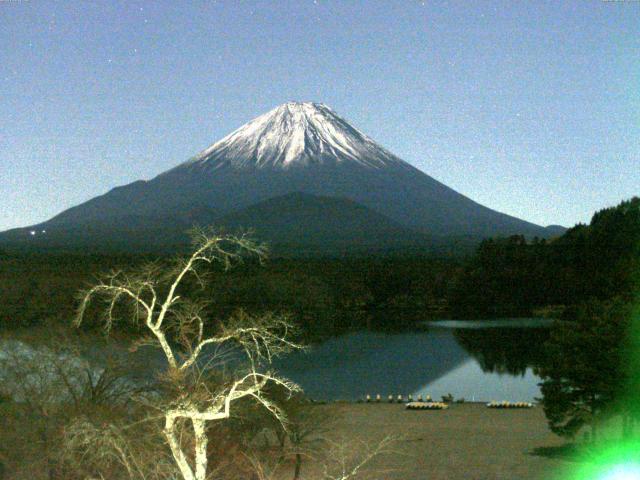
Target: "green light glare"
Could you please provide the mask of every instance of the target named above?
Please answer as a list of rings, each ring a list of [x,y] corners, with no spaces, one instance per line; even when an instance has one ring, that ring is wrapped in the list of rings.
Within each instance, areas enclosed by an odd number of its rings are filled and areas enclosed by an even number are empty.
[[[614,467],[607,473],[601,477],[601,480],[636,480],[640,479],[640,464],[636,463],[618,465]]]
[[[622,434],[623,440],[613,440],[611,436],[606,440],[587,447],[583,450],[578,462],[579,467],[573,467],[563,476],[561,480],[640,480],[640,437],[637,428],[640,423],[640,257],[636,257],[633,268],[634,282],[636,290],[636,298],[630,309],[626,334],[626,343],[623,347],[622,366],[625,370],[626,385],[622,385],[620,397],[616,405],[612,405],[612,414],[621,414],[632,420],[630,429]],[[636,255],[640,255],[640,245],[636,245]]]
[[[584,451],[578,463],[579,467],[573,467],[568,475],[561,477],[566,480],[640,480],[640,441],[636,440],[603,445],[598,448],[594,447]]]

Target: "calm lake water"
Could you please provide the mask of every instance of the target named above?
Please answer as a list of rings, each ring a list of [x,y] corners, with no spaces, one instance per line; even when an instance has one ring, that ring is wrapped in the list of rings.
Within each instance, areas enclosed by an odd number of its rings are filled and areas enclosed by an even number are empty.
[[[278,361],[277,366],[281,373],[301,385],[310,397],[319,400],[355,400],[364,398],[367,393],[373,397],[379,393],[385,398],[389,395],[430,395],[434,400],[450,393],[456,398],[464,398],[469,401],[507,400],[512,401],[531,401],[540,396],[539,378],[534,375],[533,368],[542,358],[542,344],[548,336],[550,321],[531,319],[481,322],[447,321],[430,323],[424,331],[398,334],[371,332],[352,333],[326,341],[304,353],[296,353]]]
[[[532,401],[541,396],[538,385],[539,381],[532,369],[543,361],[542,345],[549,335],[551,321],[532,319],[503,319],[486,321],[443,321],[426,323],[420,331],[405,333],[357,332],[330,339],[303,352],[297,352],[275,360],[275,367],[284,376],[298,383],[309,397],[318,400],[356,400],[379,394],[385,399],[390,395],[429,395],[435,400],[440,400],[443,395],[452,394],[456,399],[463,398],[468,401]],[[87,347],[82,356],[93,365],[104,365],[108,358],[123,357],[135,375],[149,379],[152,373],[166,369],[166,361],[158,349],[146,347],[133,354],[126,352],[125,347],[113,344]],[[234,357],[232,353],[224,356],[229,367]]]

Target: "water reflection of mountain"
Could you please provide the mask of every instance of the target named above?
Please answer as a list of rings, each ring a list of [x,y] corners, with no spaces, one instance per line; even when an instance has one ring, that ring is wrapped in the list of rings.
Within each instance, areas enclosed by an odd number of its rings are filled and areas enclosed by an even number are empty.
[[[350,399],[361,398],[366,394],[407,394],[415,391],[427,383],[435,381],[467,360],[468,355],[449,330],[435,330],[428,332],[389,334],[370,332],[358,332],[331,339],[305,353],[296,353],[277,361],[276,367],[286,376],[300,384],[310,397],[320,399]]]
[[[524,376],[527,368],[539,366],[543,360],[543,343],[549,338],[549,329],[539,328],[514,329],[509,328],[489,328],[485,329],[454,329],[454,337],[458,342],[479,364],[484,372],[499,373],[505,373]]]
[[[542,346],[550,331],[544,328],[504,328],[464,329],[434,328],[424,332],[395,334],[375,332],[358,332],[331,339],[313,347],[306,353],[298,352],[276,361],[276,366],[282,374],[300,384],[310,397],[318,399],[356,399],[368,394],[394,395],[422,392],[437,394],[466,391],[477,398],[492,398],[499,393],[503,395],[513,392],[530,400],[537,394],[537,379],[530,370],[542,362]],[[441,388],[444,392],[435,392]]]

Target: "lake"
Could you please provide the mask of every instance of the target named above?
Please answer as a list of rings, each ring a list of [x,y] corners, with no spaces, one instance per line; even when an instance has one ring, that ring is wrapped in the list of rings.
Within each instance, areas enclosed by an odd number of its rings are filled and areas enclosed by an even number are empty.
[[[543,361],[542,346],[549,334],[550,321],[533,319],[502,319],[498,320],[468,322],[451,320],[425,323],[420,330],[408,333],[390,333],[367,331],[351,333],[327,340],[302,352],[296,352],[275,360],[275,367],[284,376],[299,384],[310,398],[318,400],[346,400],[353,401],[380,394],[384,400],[389,395],[431,396],[435,401],[448,394],[470,401],[532,401],[541,396],[538,385],[539,381],[532,369]],[[115,355],[125,359],[133,373],[141,378],[149,378],[151,372],[164,370],[167,362],[156,348],[144,348],[132,356],[114,342],[107,345],[88,345],[82,355],[93,364],[99,366]],[[234,355],[230,354],[225,356],[231,366]]]
[[[532,401],[541,396],[538,384],[540,380],[532,371],[542,358],[542,345],[549,334],[550,321],[534,319],[503,320],[474,322],[456,321],[429,322],[423,331],[404,333],[357,332],[334,338],[312,347],[306,352],[297,352],[277,361],[276,366],[283,375],[298,383],[311,398],[318,400],[356,400],[379,394],[385,399],[390,395],[430,395],[435,401],[448,394],[471,401]]]

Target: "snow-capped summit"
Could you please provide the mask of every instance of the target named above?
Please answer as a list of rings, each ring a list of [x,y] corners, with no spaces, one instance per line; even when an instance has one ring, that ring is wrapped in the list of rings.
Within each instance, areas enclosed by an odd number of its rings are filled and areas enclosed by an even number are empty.
[[[252,120],[203,151],[187,163],[205,165],[209,168],[214,169],[224,166],[231,166],[237,168],[264,168],[287,169],[292,167],[313,164],[352,162],[371,168],[379,168],[393,164],[404,163],[340,117],[329,107],[321,103],[301,102],[287,102]]]

